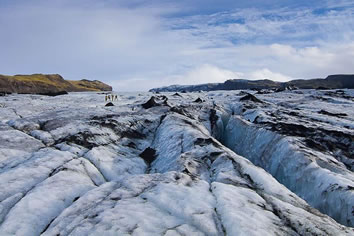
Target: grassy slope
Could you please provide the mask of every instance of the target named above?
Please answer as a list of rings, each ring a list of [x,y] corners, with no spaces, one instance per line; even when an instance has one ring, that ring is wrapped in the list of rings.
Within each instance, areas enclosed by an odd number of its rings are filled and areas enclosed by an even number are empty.
[[[64,80],[61,76],[56,74],[52,75],[36,74],[31,75],[18,75],[12,76],[0,75],[0,91],[2,90],[11,92],[28,93],[48,92],[69,91],[67,92],[76,91],[97,91],[106,90],[110,87],[99,81],[90,81],[86,80],[76,81],[70,81]]]
[[[81,90],[90,91],[101,91],[101,89],[99,89],[99,86],[94,87],[92,86],[94,82],[88,83],[90,82],[82,81],[78,81],[68,80],[68,82],[69,82],[77,88]],[[95,84],[97,84],[96,82]]]

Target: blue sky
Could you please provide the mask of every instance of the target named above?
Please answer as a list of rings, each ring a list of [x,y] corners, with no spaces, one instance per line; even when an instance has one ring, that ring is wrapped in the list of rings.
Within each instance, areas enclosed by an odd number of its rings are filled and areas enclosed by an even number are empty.
[[[175,84],[193,84],[211,82],[220,82],[234,78],[259,79],[267,78],[279,81],[284,81],[295,78],[315,78],[337,73],[354,73],[354,1],[342,0],[313,1],[277,0],[262,1],[256,0],[240,1],[218,0],[157,0],[153,1],[135,0],[0,0],[0,74],[59,73],[67,79],[97,79],[109,83],[118,91],[143,91],[153,87]]]

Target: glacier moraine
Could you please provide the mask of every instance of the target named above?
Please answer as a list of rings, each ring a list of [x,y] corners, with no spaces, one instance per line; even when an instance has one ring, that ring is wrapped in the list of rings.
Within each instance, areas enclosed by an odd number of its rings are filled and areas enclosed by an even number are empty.
[[[113,102],[115,106],[106,107],[103,93],[75,93],[54,97],[35,95],[11,95],[0,97],[0,235],[354,235],[354,90],[295,90],[272,93],[266,93],[250,91],[222,91],[187,93],[118,93],[118,100]]]

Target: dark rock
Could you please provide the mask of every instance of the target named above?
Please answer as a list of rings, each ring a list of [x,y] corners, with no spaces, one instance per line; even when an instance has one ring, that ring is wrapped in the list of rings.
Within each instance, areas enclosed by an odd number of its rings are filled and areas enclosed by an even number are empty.
[[[341,131],[331,130],[324,129],[319,127],[312,127],[299,124],[287,123],[278,121],[276,122],[262,122],[262,124],[269,125],[271,130],[287,136],[294,136],[301,137],[305,138],[305,144],[311,148],[315,149],[322,152],[325,150],[332,152],[334,156],[339,159],[345,156],[352,159],[354,155],[354,136],[350,134],[345,133]],[[348,168],[352,169],[353,167]]]
[[[269,94],[273,92],[270,90],[266,90],[260,89],[262,90],[258,90],[256,94]]]
[[[168,101],[166,100],[168,100],[167,96],[163,95],[159,95],[157,98],[160,100]]]
[[[287,114],[289,115],[299,117],[300,117],[299,113],[292,111]]]
[[[198,145],[202,147],[207,146],[211,144],[212,145],[219,148],[222,146],[216,142],[216,141],[211,138],[206,138],[208,139],[202,138],[197,138],[194,142],[195,145]]]
[[[65,91],[60,91],[58,92],[53,92],[39,93],[39,95],[49,96],[53,96],[66,95],[69,93]]]
[[[118,201],[122,199],[119,197],[111,197],[110,199],[114,201]]]
[[[347,116],[347,114],[343,113],[332,113],[325,110],[321,110],[317,113],[321,114],[328,115],[328,116],[341,117]]]
[[[136,149],[136,144],[132,142],[129,142],[127,145],[128,147]]]
[[[100,116],[94,116],[90,122],[90,125],[103,127],[108,128],[112,130],[123,138],[126,138],[130,140],[135,139],[142,139],[146,138],[146,135],[138,131],[137,128],[138,124],[134,122],[130,122],[130,126],[124,125],[124,127],[121,123],[120,124],[116,118],[120,117],[120,115],[119,115],[107,114],[109,115],[98,117]],[[130,143],[128,146],[131,145]]]
[[[211,152],[210,155],[210,157],[216,157],[221,155],[222,154],[224,153],[222,152]]]
[[[285,134],[289,136],[296,136],[305,137],[307,136],[309,132],[313,132],[313,128],[310,128],[300,124],[286,123],[282,122],[278,122],[272,125],[272,130],[280,132],[281,134]]]
[[[94,116],[90,119],[95,120],[104,120],[116,117],[120,117],[120,115],[116,114],[106,114],[108,115],[100,116]]]
[[[328,102],[329,100],[330,99],[320,96],[316,96],[312,95],[309,97],[316,99],[317,99]]]
[[[193,102],[198,103],[200,103],[205,102],[200,98],[199,97]]]
[[[139,131],[133,129],[129,129],[121,132],[121,136],[124,137],[131,139],[142,139],[146,138],[146,135],[139,132]]]
[[[1,91],[0,94],[0,96],[4,96],[12,94],[11,92]]]
[[[139,156],[145,160],[148,164],[150,164],[155,160],[156,156],[156,150],[152,148],[149,147],[145,149]]]
[[[350,96],[344,93],[346,92],[342,90],[336,90],[335,92],[329,91],[323,94],[327,96],[342,98],[345,99],[354,100],[354,97]]]
[[[119,124],[116,120],[108,118],[104,119],[106,118],[101,117],[101,118],[94,120],[90,121],[90,125],[99,126],[111,129],[115,131],[118,131],[117,126],[118,128]]]
[[[187,110],[182,107],[178,107],[174,106],[176,107],[171,107],[170,110],[172,112],[174,112],[190,118],[193,119],[195,118],[187,111]]]
[[[320,145],[322,144],[311,139],[306,139],[305,142],[307,146],[313,149],[319,150],[319,151],[323,152],[327,150],[323,145]]]
[[[146,103],[142,104],[142,106],[144,109],[148,109],[152,107],[159,106],[161,105],[159,104],[154,100],[156,99],[153,95]]]
[[[298,90],[299,88],[293,85],[288,85],[290,86],[286,86],[285,89],[286,90],[293,91],[294,90]]]
[[[206,145],[212,144],[214,143],[213,139],[209,138],[207,139],[201,138],[197,138],[194,143],[196,145],[203,146],[201,147],[206,146],[208,146]]]
[[[105,105],[106,107],[113,106],[115,105],[111,102],[110,102]]]
[[[77,201],[80,197],[78,196],[74,198],[73,201],[73,202]]]
[[[47,131],[47,132],[51,131],[60,127],[62,127],[70,123],[70,120],[61,118],[62,119],[55,119],[49,120],[42,122],[40,122],[40,130]]]
[[[177,92],[172,95],[173,96],[183,97],[178,93]]]
[[[238,96],[243,96],[248,94],[250,94],[244,91],[240,91],[237,95]]]
[[[276,88],[278,89],[274,89],[274,91],[275,93],[280,92],[282,92],[286,90],[285,88]]]
[[[216,128],[216,123],[218,119],[218,117],[216,113],[216,110],[215,109],[211,109],[210,112],[209,119],[211,126],[211,130],[212,132],[215,126]]]
[[[142,106],[144,109],[148,109],[152,107],[161,106],[171,106],[167,103],[168,99],[165,95],[161,96],[157,96],[159,97],[152,96],[146,103],[142,104]]]
[[[88,149],[91,149],[95,147],[100,146],[93,140],[95,140],[94,135],[93,135],[87,131],[83,131],[85,132],[80,132],[74,135],[68,136],[63,139],[57,141],[57,143],[66,142],[75,144],[79,145]]]
[[[247,95],[241,98],[240,97],[240,101],[251,101],[257,103],[264,103],[264,102],[260,100],[253,95],[248,93]]]
[[[330,90],[331,88],[320,86],[315,89],[317,90]]]

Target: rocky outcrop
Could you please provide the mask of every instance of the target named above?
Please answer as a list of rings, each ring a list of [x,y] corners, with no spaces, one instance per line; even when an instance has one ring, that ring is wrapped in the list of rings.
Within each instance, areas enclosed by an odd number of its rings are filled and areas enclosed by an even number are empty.
[[[150,92],[178,92],[187,91],[187,92],[200,91],[230,90],[251,89],[260,90],[266,89],[270,89],[278,91],[284,90],[289,88],[310,89],[333,89],[354,88],[354,75],[342,75],[331,75],[324,79],[312,79],[294,80],[287,82],[278,82],[270,80],[254,80],[234,79],[228,80],[223,83],[214,83],[186,86],[188,85],[173,85],[165,87],[151,89]]]
[[[32,75],[18,75],[12,76],[0,75],[0,92],[7,93],[39,94],[45,94],[49,93],[53,94],[58,93],[64,91],[68,92],[89,91],[112,91],[112,87],[101,82],[96,80],[92,81],[87,80],[73,81],[67,81],[61,76],[57,74],[52,74],[48,75],[42,74],[34,74]]]

